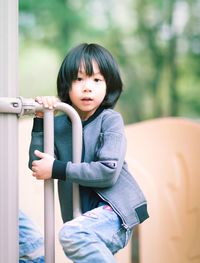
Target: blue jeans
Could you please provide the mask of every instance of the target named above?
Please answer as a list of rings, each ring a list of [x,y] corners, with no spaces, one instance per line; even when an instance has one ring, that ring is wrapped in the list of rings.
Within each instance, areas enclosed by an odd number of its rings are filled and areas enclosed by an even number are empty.
[[[19,262],[22,263],[28,263],[32,262],[36,263],[40,263],[44,262],[44,242],[43,238],[41,234],[34,223],[31,220],[28,216],[21,211],[19,211]]]
[[[122,226],[122,222],[118,215],[113,211],[111,207],[104,203],[101,203],[99,207],[92,210],[64,224],[60,231],[59,236],[60,242],[67,257],[76,263],[112,263],[116,262],[113,255],[127,244],[131,236],[133,229],[126,229]]]

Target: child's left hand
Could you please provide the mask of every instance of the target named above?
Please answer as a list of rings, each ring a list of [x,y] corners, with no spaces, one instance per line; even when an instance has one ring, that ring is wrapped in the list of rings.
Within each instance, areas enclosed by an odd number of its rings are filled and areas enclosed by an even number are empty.
[[[50,179],[52,175],[52,171],[53,163],[55,158],[48,154],[41,152],[37,150],[35,150],[34,153],[36,156],[40,158],[40,160],[36,160],[32,162],[32,171],[33,171],[32,175],[37,178],[35,179],[42,180]]]

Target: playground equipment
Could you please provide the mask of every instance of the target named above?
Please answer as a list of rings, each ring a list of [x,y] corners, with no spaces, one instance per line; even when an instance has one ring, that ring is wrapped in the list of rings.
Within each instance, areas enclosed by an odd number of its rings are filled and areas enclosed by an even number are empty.
[[[0,97],[0,113],[7,114],[16,114],[19,116],[33,114],[37,111],[44,111],[44,152],[54,156],[54,115],[53,110],[47,110],[37,103],[32,99],[26,99],[21,97],[17,98]],[[45,248],[45,262],[50,263],[55,263],[55,238],[54,205],[54,184],[52,179],[44,180],[44,208]],[[71,106],[64,103],[58,102],[55,110],[61,111],[66,113],[72,122],[73,156],[73,162],[77,163],[81,161],[82,145],[82,126],[81,121],[78,114]],[[80,215],[80,206],[79,189],[77,184],[73,184],[73,217]],[[18,214],[15,213],[15,216],[18,217]],[[6,206],[6,202],[2,205]],[[12,208],[16,211],[16,207]],[[16,235],[15,231],[12,235]],[[14,238],[16,241],[17,239],[15,236]]]
[[[199,189],[200,181],[200,164],[199,160],[200,152],[200,122],[184,118],[168,117],[141,122],[126,126],[126,136],[128,140],[127,151],[127,162],[137,181],[141,186],[144,191],[147,198],[150,218],[139,227],[139,250],[140,263],[200,263],[200,229],[199,225],[200,221],[200,202],[200,193]]]

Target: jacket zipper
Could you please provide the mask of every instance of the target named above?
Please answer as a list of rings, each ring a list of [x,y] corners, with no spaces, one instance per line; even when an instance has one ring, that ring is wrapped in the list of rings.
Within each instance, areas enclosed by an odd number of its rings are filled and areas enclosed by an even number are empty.
[[[129,228],[127,224],[126,225],[125,220],[123,216],[113,205],[113,204],[104,197],[98,192],[97,193],[102,199],[103,200],[109,204],[112,208],[115,213],[119,216],[120,216],[120,217],[122,220],[123,224],[122,224],[125,229],[127,230]]]

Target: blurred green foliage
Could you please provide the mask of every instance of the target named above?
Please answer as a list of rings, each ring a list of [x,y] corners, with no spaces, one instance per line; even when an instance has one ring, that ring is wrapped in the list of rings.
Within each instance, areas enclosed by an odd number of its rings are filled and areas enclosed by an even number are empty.
[[[82,42],[96,42],[108,48],[119,63],[124,83],[124,91],[119,101],[117,108],[123,115],[126,123],[131,123],[147,119],[165,116],[183,116],[198,119],[200,111],[200,0],[122,0],[45,0],[41,1],[33,0],[19,0],[20,58],[20,73],[21,95],[29,97],[41,94],[56,94],[56,76],[60,63],[70,48]]]

